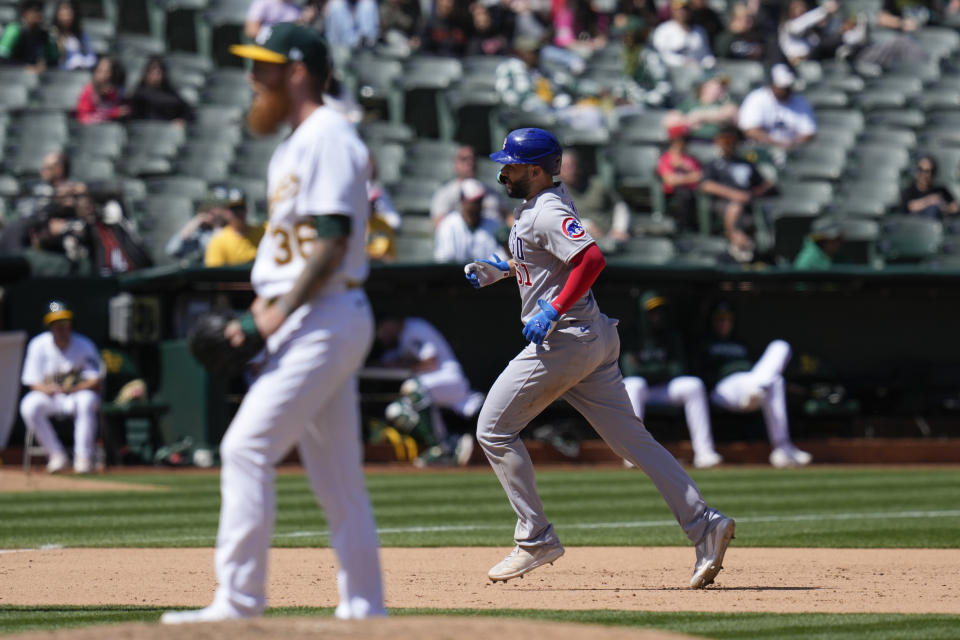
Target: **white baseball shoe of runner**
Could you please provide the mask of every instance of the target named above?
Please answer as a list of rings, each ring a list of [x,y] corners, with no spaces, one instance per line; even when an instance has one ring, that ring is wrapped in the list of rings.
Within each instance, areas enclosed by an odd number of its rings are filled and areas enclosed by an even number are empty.
[[[564,547],[559,543],[551,545],[544,545],[528,548],[518,546],[502,561],[489,570],[488,577],[493,582],[501,581],[505,582],[512,578],[521,577],[526,573],[545,564],[551,564],[564,555]]]
[[[694,467],[701,469],[711,468],[720,464],[723,462],[723,458],[715,450],[706,452],[695,454],[693,462]]]
[[[722,563],[725,552],[734,536],[735,528],[735,520],[721,515],[714,526],[696,547],[697,558],[694,571],[690,581],[690,587],[694,589],[702,588],[712,583],[722,568]]]
[[[69,463],[69,458],[63,453],[52,453],[49,457],[46,467],[46,471],[51,474],[56,474],[64,470]]]
[[[798,449],[792,445],[778,447],[773,450],[769,457],[770,464],[777,468],[785,468],[803,466],[808,465],[812,460],[812,454]]]

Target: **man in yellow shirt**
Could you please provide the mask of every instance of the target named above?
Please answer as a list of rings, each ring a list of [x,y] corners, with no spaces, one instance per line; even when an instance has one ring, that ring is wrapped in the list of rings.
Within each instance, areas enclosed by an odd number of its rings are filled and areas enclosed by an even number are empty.
[[[206,267],[217,267],[235,265],[251,262],[255,259],[258,245],[264,234],[264,224],[249,225],[246,220],[247,207],[245,193],[237,187],[217,186],[211,189],[209,203],[211,210],[225,225],[211,237],[205,252],[204,263]]]

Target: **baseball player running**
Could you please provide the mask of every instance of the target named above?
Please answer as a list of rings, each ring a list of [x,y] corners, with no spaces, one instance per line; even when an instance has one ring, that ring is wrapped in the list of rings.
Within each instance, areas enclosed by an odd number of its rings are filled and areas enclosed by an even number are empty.
[[[247,122],[255,134],[272,133],[286,120],[294,131],[276,148],[268,169],[269,226],[257,254],[251,277],[257,296],[247,316],[228,325],[224,332],[236,346],[243,343],[245,333],[259,332],[267,341],[256,376],[220,446],[222,503],[215,559],[218,588],[212,604],[202,610],[164,613],[162,623],[202,622],[256,616],[264,611],[267,561],[275,514],[275,466],[295,444],[329,525],[331,544],[339,559],[337,618],[354,619],[385,615],[376,528],[362,474],[356,375],[373,340],[373,318],[361,285],[367,274],[364,236],[369,206],[367,200],[368,152],[346,119],[322,103],[322,93],[330,69],[326,43],[316,31],[286,22],[263,29],[255,44],[231,47],[233,54],[253,59],[252,80],[256,94]]]
[[[537,493],[531,459],[519,436],[525,425],[560,396],[581,413],[618,455],[630,461],[649,475],[690,540],[696,545],[696,562],[689,586],[699,589],[711,583],[720,570],[723,556],[734,534],[735,521],[707,505],[694,482],[672,456],[656,442],[633,411],[618,366],[620,343],[615,321],[601,313],[590,288],[606,263],[600,250],[582,226],[575,206],[564,186],[552,179],[560,170],[562,150],[555,136],[541,129],[527,128],[510,132],[502,149],[489,157],[503,165],[498,178],[509,196],[525,200],[517,209],[508,244],[513,257],[509,262],[495,257],[466,265],[467,278],[476,288],[514,275],[520,292],[523,335],[530,343],[510,362],[491,388],[478,418],[478,439],[518,516],[514,550],[487,573],[491,581],[508,581],[563,556],[564,550]]]

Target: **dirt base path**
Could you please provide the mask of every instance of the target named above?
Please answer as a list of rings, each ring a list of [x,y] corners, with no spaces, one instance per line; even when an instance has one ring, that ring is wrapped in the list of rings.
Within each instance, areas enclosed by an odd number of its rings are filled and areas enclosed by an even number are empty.
[[[946,613],[960,614],[960,586],[945,568],[960,566],[960,550],[732,548],[727,552],[724,569],[713,588],[697,591],[686,589],[695,556],[691,548],[568,548],[565,558],[509,583],[490,584],[485,574],[508,550],[488,548],[383,549],[383,559],[388,607],[504,609],[601,609],[657,611]],[[210,602],[215,586],[211,549],[65,549],[10,552],[0,556],[0,605],[114,605],[203,606]],[[271,552],[269,596],[271,606],[335,606],[335,558],[329,549],[276,549]]]

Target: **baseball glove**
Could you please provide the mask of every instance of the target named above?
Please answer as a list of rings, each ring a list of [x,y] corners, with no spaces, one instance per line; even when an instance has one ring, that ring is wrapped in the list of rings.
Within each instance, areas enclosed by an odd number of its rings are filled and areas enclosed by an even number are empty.
[[[238,316],[230,313],[208,313],[198,319],[189,332],[188,339],[192,355],[212,374],[225,377],[234,377],[242,374],[247,364],[263,347],[265,342],[257,330],[251,315],[247,313]],[[235,348],[224,335],[224,329],[231,320],[239,321],[244,332],[245,340],[241,346]]]

